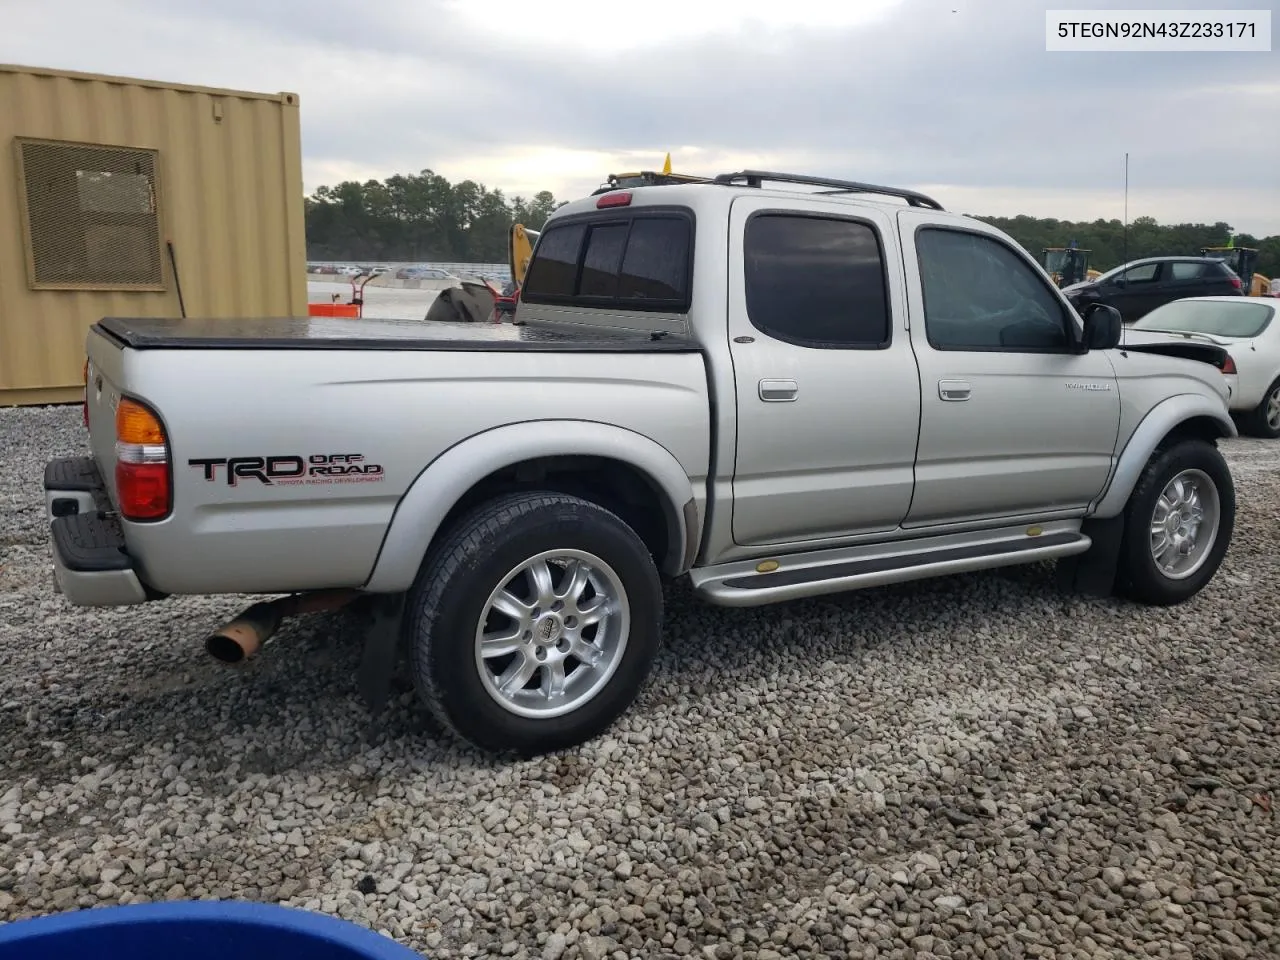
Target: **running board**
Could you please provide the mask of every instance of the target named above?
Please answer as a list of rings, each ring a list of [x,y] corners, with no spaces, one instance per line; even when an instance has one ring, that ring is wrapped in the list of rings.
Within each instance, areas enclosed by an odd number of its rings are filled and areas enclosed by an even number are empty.
[[[747,607],[928,578],[1056,559],[1086,552],[1092,540],[1078,530],[1079,520],[1011,531],[985,531],[982,535],[950,536],[796,555],[736,562],[693,570],[690,575],[696,594],[713,605]]]

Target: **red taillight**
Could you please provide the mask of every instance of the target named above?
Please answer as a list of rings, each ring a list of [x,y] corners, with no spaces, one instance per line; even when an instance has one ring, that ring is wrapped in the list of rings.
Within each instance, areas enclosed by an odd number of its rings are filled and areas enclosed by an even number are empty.
[[[631,202],[632,198],[631,192],[627,191],[614,192],[607,193],[600,196],[597,202],[597,208],[599,209],[628,206]]]
[[[1237,367],[1232,357],[1228,354],[1225,359],[1222,369],[1223,374],[1237,374]]]
[[[1242,280],[1237,276],[1233,276],[1229,279],[1234,289],[1241,290],[1243,287]]]
[[[129,520],[142,521],[162,519],[170,512],[170,497],[169,470],[167,463],[158,464],[148,463],[137,464],[119,460],[116,467],[116,479],[118,491],[119,508],[122,516]]]
[[[89,362],[86,357],[83,368],[82,377],[84,384],[84,395],[82,407],[82,414],[84,426],[88,429],[89,423],[88,397],[89,393],[88,380]]]
[[[116,482],[120,513],[126,520],[137,521],[159,520],[168,515],[171,509],[172,489],[167,438],[158,416],[144,404],[127,398],[121,400],[116,412]]]

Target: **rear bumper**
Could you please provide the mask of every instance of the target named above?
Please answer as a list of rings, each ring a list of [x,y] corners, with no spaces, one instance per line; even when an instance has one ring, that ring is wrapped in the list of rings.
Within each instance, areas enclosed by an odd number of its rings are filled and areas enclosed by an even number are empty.
[[[71,604],[79,606],[121,606],[145,602],[155,596],[144,586],[127,551],[122,527],[111,509],[104,482],[93,457],[57,459],[47,464],[44,476],[46,514],[50,524],[55,582],[58,589]]]

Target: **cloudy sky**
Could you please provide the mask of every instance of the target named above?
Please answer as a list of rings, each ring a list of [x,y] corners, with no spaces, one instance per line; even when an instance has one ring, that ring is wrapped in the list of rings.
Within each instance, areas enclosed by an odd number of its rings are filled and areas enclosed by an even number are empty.
[[[677,172],[716,173],[750,166],[794,170],[916,187],[962,212],[1086,219],[1123,216],[1124,152],[1130,153],[1129,214],[1167,221],[1224,221],[1253,234],[1280,234],[1280,45],[1271,53],[1050,53],[1045,51],[1045,8],[1141,8],[1143,0],[768,0],[652,0],[647,4],[570,0],[61,0],[0,0],[6,28],[0,38],[0,61],[301,95],[305,186],[429,169],[527,195],[546,188],[565,200],[589,191],[609,172],[658,167],[669,149]],[[1274,8],[1274,0],[1160,0],[1155,8]]]

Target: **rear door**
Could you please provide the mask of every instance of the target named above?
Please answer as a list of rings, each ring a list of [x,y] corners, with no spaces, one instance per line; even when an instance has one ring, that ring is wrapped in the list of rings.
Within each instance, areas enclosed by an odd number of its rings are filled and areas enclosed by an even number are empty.
[[[1165,263],[1165,281],[1162,285],[1162,298],[1151,309],[1169,302],[1190,297],[1234,294],[1239,292],[1232,281],[1233,275],[1224,263],[1189,259]]]
[[[1221,296],[1244,295],[1242,280],[1227,263],[1220,261],[1201,264],[1202,269],[1194,285],[1195,292],[1186,296]]]
[[[1162,300],[1168,302],[1184,298],[1205,295],[1213,286],[1213,275],[1218,273],[1212,269],[1212,265],[1201,261],[1192,261],[1173,261],[1166,264],[1167,276],[1164,286],[1165,295]],[[1222,279],[1225,285],[1225,275]]]
[[[1081,514],[1102,489],[1110,472],[1119,423],[1120,399],[1114,369],[1106,352],[1073,353],[1071,328],[1078,322],[1045,276],[1020,249],[982,224],[947,220],[924,211],[906,210],[899,212],[909,300],[912,305],[911,335],[921,374],[922,409],[914,495],[905,526],[1033,522]]]
[[[738,544],[820,543],[896,529],[909,510],[920,405],[918,375],[906,329],[901,258],[897,253],[892,219],[878,209],[816,199],[777,201],[765,196],[741,196],[734,201],[730,215],[728,336],[736,384],[737,443],[733,489],[733,534]]]

